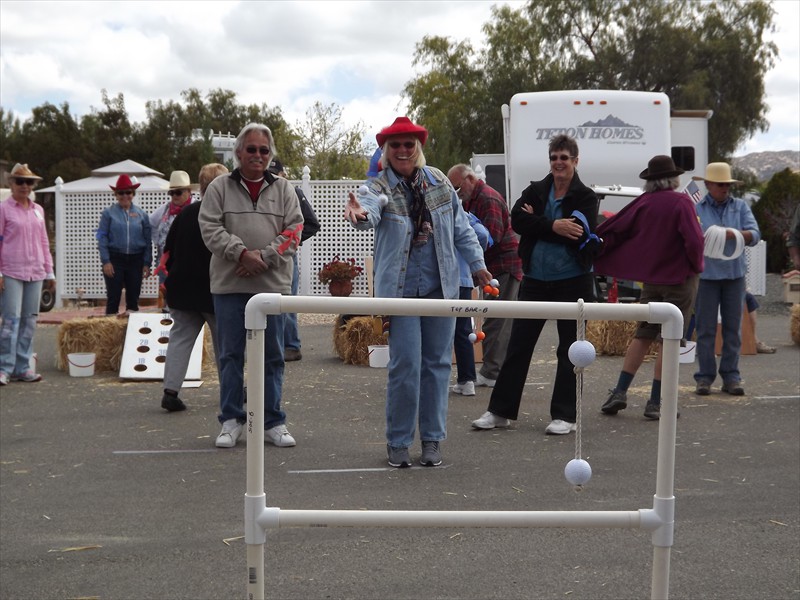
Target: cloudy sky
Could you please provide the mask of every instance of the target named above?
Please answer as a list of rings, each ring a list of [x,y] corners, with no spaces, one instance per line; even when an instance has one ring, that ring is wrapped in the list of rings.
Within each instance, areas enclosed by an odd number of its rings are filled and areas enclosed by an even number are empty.
[[[342,2],[290,1],[254,2],[65,2],[1,0],[0,5],[0,106],[25,120],[33,107],[49,102],[59,105],[66,100],[74,116],[88,113],[92,107],[102,107],[101,88],[113,96],[123,92],[131,121],[144,121],[146,100],[180,100],[180,91],[193,87],[204,93],[217,88],[233,90],[240,103],[279,106],[290,124],[295,125],[315,101],[340,105],[347,123],[363,122],[370,137],[406,110],[399,93],[416,72],[411,64],[415,44],[425,35],[443,35],[458,40],[469,39],[475,48],[483,44],[482,25],[491,20],[492,4],[522,5],[517,1]],[[772,36],[781,53],[777,64],[767,77],[770,130],[749,140],[736,154],[767,150],[800,149],[800,1],[776,0],[778,31]]]

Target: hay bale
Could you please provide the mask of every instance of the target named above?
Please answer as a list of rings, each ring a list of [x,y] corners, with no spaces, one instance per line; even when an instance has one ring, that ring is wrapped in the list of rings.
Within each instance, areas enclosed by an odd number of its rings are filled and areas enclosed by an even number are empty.
[[[71,353],[94,352],[96,356],[95,371],[119,371],[120,367],[127,327],[127,320],[112,316],[110,317],[73,319],[65,322],[60,326],[57,335],[58,352],[57,357],[57,368],[63,371],[67,371],[67,355]]]
[[[790,324],[790,328],[791,338],[795,344],[800,345],[800,304],[794,304],[791,309]]]
[[[637,327],[637,322],[621,321],[587,321],[586,328],[586,339],[594,345],[597,353],[601,355],[618,356],[624,356],[631,339]]]
[[[373,316],[360,316],[338,315],[335,321],[333,336],[333,345],[338,356],[345,364],[362,365],[369,365],[368,345],[379,345],[387,343],[386,335],[376,333],[373,322]]]

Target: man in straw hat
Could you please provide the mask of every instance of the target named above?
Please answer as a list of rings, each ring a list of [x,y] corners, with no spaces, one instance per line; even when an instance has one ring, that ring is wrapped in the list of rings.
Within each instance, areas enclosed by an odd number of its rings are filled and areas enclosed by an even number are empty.
[[[730,165],[723,162],[707,164],[705,176],[692,178],[705,181],[707,193],[695,208],[706,239],[705,268],[700,278],[696,306],[697,354],[699,369],[694,375],[697,395],[708,395],[717,373],[715,346],[718,313],[721,319],[722,341],[722,354],[718,370],[722,383],[722,391],[732,395],[744,395],[738,362],[741,345],[741,322],[745,291],[746,258],[742,250],[744,245],[755,246],[760,240],[759,227],[748,205],[742,200],[731,196],[731,185],[741,182],[732,178]],[[712,249],[710,242],[715,238],[719,243]]]
[[[38,318],[42,286],[46,280],[50,289],[54,289],[55,279],[43,208],[32,200],[32,189],[42,178],[32,172],[27,164],[17,164],[13,168],[9,177],[12,195],[0,203],[0,386],[8,385],[9,381],[36,382],[41,380],[41,375],[30,369],[30,360],[33,352],[32,343]]]
[[[698,223],[692,200],[687,194],[675,192],[680,184],[679,176],[685,171],[676,167],[671,156],[659,155],[652,158],[638,177],[645,180],[644,193],[598,227],[596,232],[604,241],[600,254],[594,261],[595,272],[607,275],[644,282],[640,303],[668,302],[677,306],[683,314],[684,322],[688,323],[694,304],[698,285],[699,274],[703,269],[703,235]],[[614,415],[627,407],[627,391],[637,371],[654,342],[660,346],[660,325],[641,321],[627,349],[617,384],[600,410],[605,414]],[[651,394],[644,411],[645,418],[655,420],[660,419],[662,361],[660,352],[655,365]]]

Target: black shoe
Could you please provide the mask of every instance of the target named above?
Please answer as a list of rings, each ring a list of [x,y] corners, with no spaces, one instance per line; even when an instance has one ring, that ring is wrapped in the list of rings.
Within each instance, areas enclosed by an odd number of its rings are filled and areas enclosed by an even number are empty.
[[[162,397],[161,406],[164,409],[170,412],[176,412],[186,410],[186,406],[182,400],[176,395],[164,393]]]
[[[644,412],[644,417],[651,420],[660,420],[660,405],[651,402],[647,402]]]
[[[724,383],[722,386],[721,391],[735,396],[743,396],[745,393],[743,388],[740,382],[731,382],[729,383]]]
[[[422,441],[422,455],[420,459],[420,464],[427,467],[438,466],[442,463],[442,458],[440,450],[440,442],[436,441]]]
[[[408,448],[398,448],[387,445],[388,460],[388,464],[393,467],[400,468],[407,468],[411,466],[411,462],[408,450]]]
[[[699,395],[704,396],[710,395],[710,384],[705,382],[697,382],[696,387],[695,394]]]
[[[601,412],[608,415],[616,415],[619,410],[624,410],[627,406],[627,397],[626,392],[622,392],[615,390],[609,390],[611,393],[607,400],[601,408]]]
[[[290,349],[286,348],[284,354],[284,361],[287,362],[294,361],[298,361],[302,359],[302,355],[300,350]]]

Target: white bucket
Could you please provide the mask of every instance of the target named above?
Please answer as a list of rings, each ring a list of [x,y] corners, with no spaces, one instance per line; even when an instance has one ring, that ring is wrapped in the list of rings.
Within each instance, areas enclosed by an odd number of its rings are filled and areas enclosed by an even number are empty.
[[[385,368],[388,366],[389,358],[389,349],[388,345],[368,345],[369,367],[380,368]]]
[[[686,341],[686,346],[680,348],[679,359],[679,363],[686,364],[695,363],[696,346],[696,342],[692,341]]]
[[[94,370],[96,357],[95,353],[71,353],[67,355],[69,367],[69,374],[73,377],[88,377],[94,375]]]

